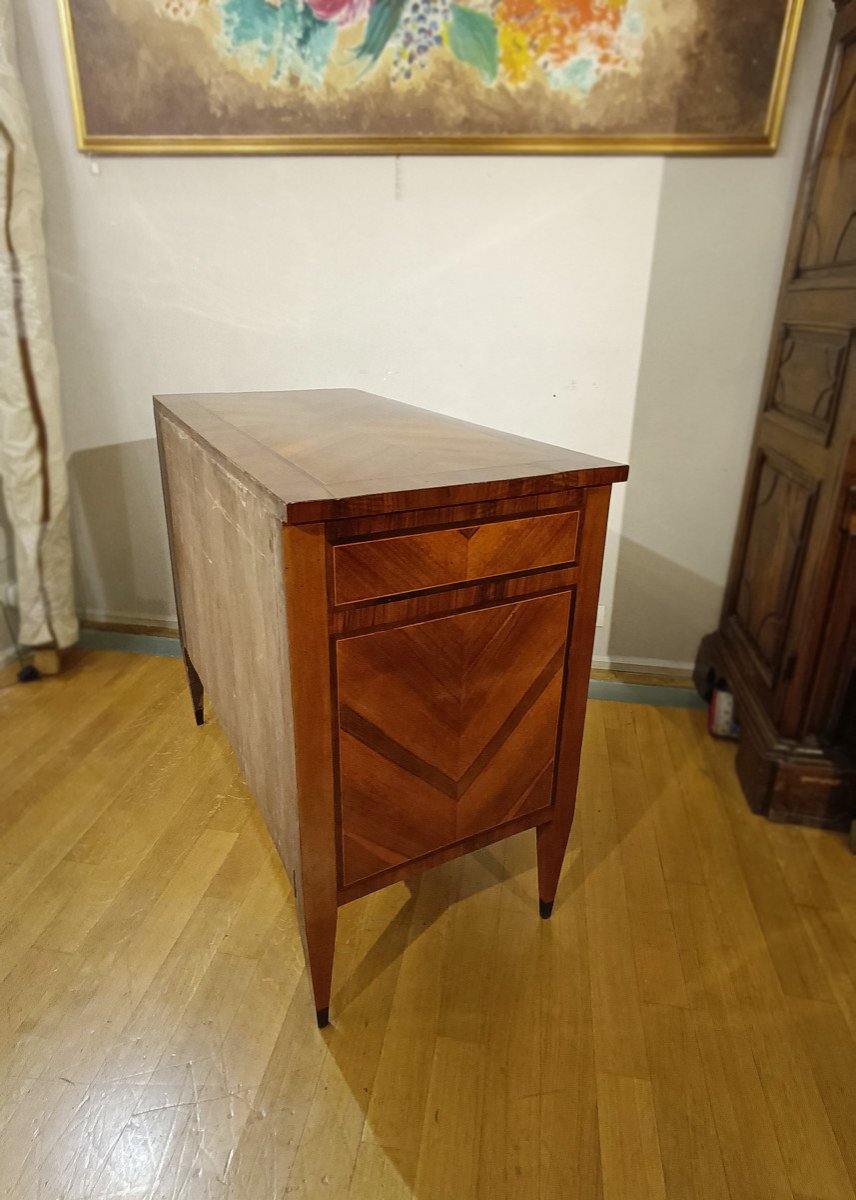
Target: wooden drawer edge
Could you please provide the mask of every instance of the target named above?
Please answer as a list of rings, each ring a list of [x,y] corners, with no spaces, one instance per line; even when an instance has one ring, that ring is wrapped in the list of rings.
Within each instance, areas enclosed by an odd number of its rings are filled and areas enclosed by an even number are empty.
[[[583,509],[586,491],[582,488],[559,492],[548,492],[529,496],[447,505],[436,508],[426,508],[329,521],[326,526],[329,540],[334,543],[372,537],[430,530],[450,526],[486,523],[490,521]]]
[[[424,620],[458,611],[486,606],[572,588],[578,583],[579,567],[572,566],[527,573],[498,579],[465,584],[343,608],[332,609],[329,614],[329,628],[332,636],[339,637]]]
[[[367,540],[337,544],[332,547],[333,604],[337,606],[362,603],[515,574],[530,572],[576,562],[580,525],[580,509],[561,512],[505,518],[499,521],[455,526],[427,531],[407,532]]]

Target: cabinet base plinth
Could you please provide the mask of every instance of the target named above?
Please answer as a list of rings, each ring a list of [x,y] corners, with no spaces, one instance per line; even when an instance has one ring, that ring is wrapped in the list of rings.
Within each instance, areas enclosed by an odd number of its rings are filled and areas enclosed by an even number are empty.
[[[775,822],[796,824],[842,831],[847,830],[856,815],[856,764],[841,746],[823,746],[807,739],[803,742],[781,736],[753,688],[740,652],[726,633],[720,631],[703,638],[699,648],[694,675],[695,686],[703,698],[709,699],[713,687],[724,680],[734,695],[738,719],[742,729],[735,759],[736,773],[749,808]]]

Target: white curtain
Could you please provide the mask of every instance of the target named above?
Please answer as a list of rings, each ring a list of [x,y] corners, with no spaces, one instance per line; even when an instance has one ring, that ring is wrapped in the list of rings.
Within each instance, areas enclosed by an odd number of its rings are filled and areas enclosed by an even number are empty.
[[[19,76],[11,0],[0,0],[0,467],[6,508],[14,530],[14,551],[19,600],[19,639],[23,645],[67,647],[77,641],[78,631],[73,598],[68,489],[59,404],[59,376],[52,329],[42,221],[42,190],[27,102]]]

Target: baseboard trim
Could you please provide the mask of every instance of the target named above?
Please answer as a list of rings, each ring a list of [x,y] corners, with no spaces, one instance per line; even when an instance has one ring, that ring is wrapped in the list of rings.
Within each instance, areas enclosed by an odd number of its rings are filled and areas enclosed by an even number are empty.
[[[632,683],[621,680],[592,678],[590,682],[588,695],[591,699],[680,708],[705,708],[705,704],[692,689],[683,686],[670,686],[658,683]],[[132,631],[134,627],[125,623],[121,629],[97,627],[91,621],[81,625],[80,645],[88,649],[115,651],[173,658],[181,658],[181,647],[176,635],[159,635]]]
[[[77,612],[81,627],[110,631],[127,632],[144,632],[157,631],[157,635],[168,636],[178,636],[176,616],[151,615],[146,613],[126,612],[122,613],[95,609],[84,609]]]
[[[120,613],[103,610],[87,609],[79,612],[81,630],[125,635],[178,638],[177,619],[141,613]],[[627,656],[593,655],[592,667],[596,670],[635,675],[661,677],[665,680],[691,680],[694,662]],[[645,680],[646,685],[659,684],[659,678]]]
[[[177,638],[178,634],[176,619],[142,613],[120,613],[103,610],[87,609],[78,613],[82,631],[139,636]],[[661,676],[665,680],[691,680],[694,662],[627,656],[594,655],[592,661],[592,667],[597,670],[616,672],[631,675]],[[647,679],[645,685],[659,684],[659,679]]]
[[[684,679],[691,679],[694,663],[680,660],[665,660],[652,658],[600,655],[593,658],[592,666],[601,669],[625,672],[629,674],[652,674]]]
[[[176,636],[136,633],[98,628],[80,627],[79,645],[87,649],[103,650],[173,658],[180,658],[182,653],[180,643]]]
[[[682,686],[670,686],[659,683],[633,683],[617,680],[591,679],[589,684],[588,699],[604,700],[663,707],[705,710],[707,706],[693,689]]]

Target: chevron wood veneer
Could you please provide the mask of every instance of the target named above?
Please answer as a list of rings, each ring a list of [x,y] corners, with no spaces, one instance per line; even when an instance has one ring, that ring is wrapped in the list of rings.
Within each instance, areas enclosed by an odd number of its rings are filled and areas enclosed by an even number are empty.
[[[522,830],[535,828],[542,917],[552,911],[573,814],[610,490],[628,468],[352,391],[158,397],[155,409],[182,647],[195,718],[201,724],[208,695],[258,803],[292,884],[319,1023],[327,1020],[339,905]]]
[[[566,592],[454,615],[342,640],[337,645],[341,811],[344,883],[350,883],[505,823],[522,814],[546,809],[550,806],[571,596]]]

